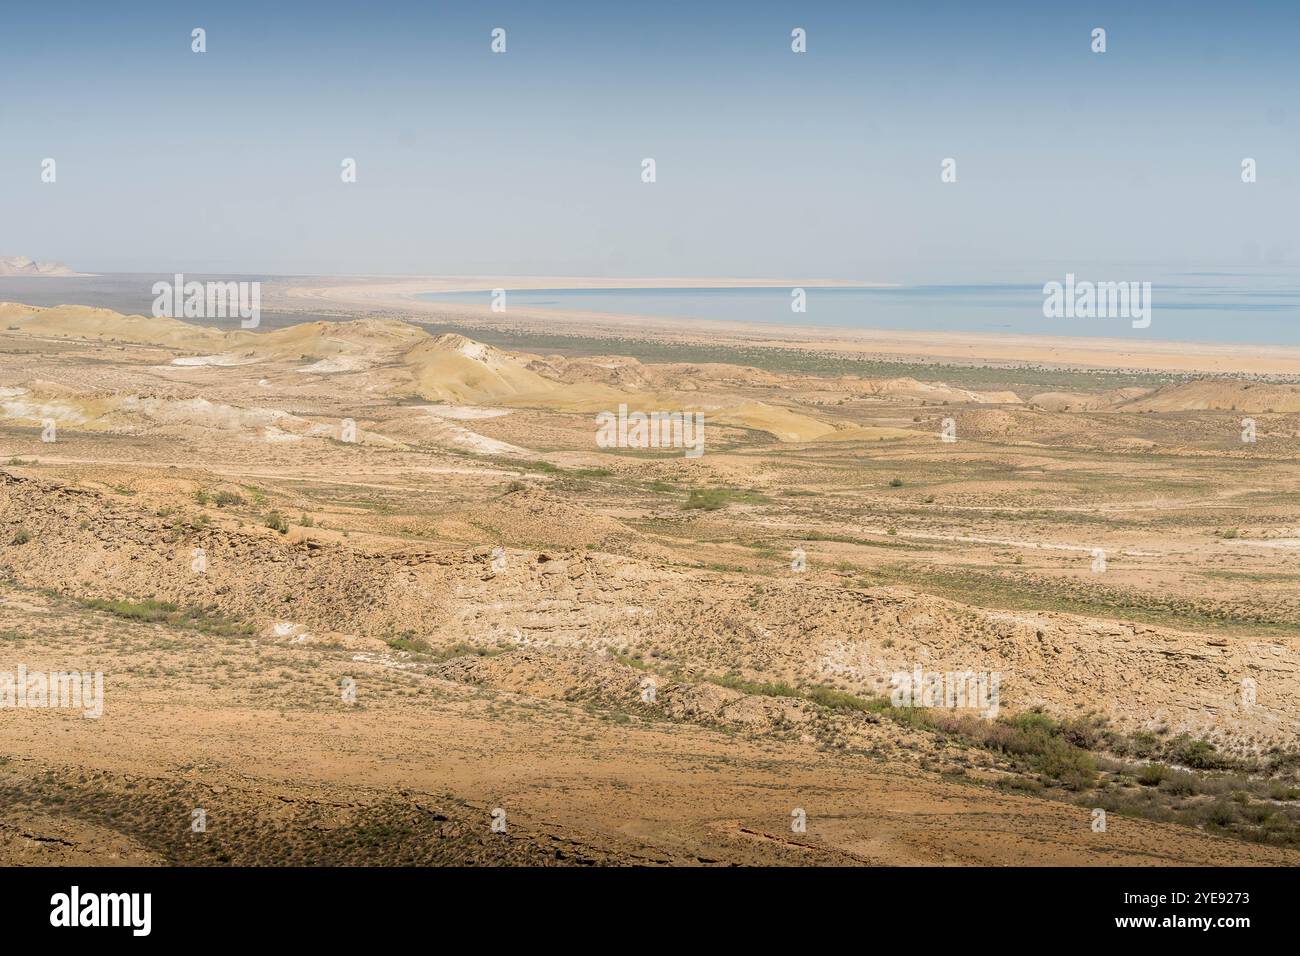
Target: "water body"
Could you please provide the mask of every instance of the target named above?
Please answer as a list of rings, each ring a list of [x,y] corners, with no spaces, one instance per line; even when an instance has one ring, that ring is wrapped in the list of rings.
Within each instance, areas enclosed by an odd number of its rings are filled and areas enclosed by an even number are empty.
[[[1137,342],[1155,340],[1300,346],[1300,275],[1196,272],[1143,278],[1151,283],[1151,322],[1147,328],[1134,328],[1130,318],[1045,318],[1043,282],[1065,282],[1065,274],[1047,276],[1039,283],[915,285],[879,289],[806,287],[806,313],[793,312],[790,288],[726,288],[507,290],[507,307],[546,309],[567,312],[597,312],[675,319],[747,322],[764,324],[914,331],[980,332],[1130,338]],[[432,302],[489,305],[492,294],[484,291],[467,293],[427,293],[419,297]],[[1140,278],[1136,275],[1079,273],[1078,281],[1119,281]]]

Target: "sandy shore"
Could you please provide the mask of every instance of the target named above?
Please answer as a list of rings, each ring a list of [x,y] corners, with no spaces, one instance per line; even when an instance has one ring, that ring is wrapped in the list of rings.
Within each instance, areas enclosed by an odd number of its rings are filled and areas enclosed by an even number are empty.
[[[268,307],[289,310],[331,310],[367,312],[395,312],[415,319],[439,318],[492,327],[526,325],[533,330],[611,338],[632,336],[742,346],[778,347],[904,361],[988,364],[1022,363],[1048,366],[1186,372],[1300,375],[1300,348],[1290,347],[1060,336],[853,329],[671,319],[602,313],[510,308],[508,313],[494,313],[485,306],[434,303],[418,298],[419,293],[522,288],[540,289],[581,288],[885,287],[889,284],[804,280],[773,280],[694,278],[629,279],[576,277],[342,277],[271,284],[263,293]]]

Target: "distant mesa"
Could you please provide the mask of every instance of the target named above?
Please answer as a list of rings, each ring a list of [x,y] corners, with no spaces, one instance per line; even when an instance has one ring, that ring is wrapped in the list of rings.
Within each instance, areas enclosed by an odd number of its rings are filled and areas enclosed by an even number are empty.
[[[0,257],[0,277],[23,276],[64,277],[78,277],[88,275],[77,272],[62,263],[52,262],[38,262],[24,256],[14,256],[10,257]]]

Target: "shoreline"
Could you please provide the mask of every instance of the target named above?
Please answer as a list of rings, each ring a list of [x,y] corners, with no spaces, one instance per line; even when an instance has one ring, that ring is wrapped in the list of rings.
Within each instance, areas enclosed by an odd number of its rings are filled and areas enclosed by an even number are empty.
[[[1300,375],[1300,347],[1155,340],[1139,343],[1121,339],[1002,333],[960,333],[775,325],[511,307],[508,313],[493,313],[488,306],[436,303],[418,298],[421,293],[489,291],[493,288],[567,289],[636,288],[890,287],[886,284],[807,280],[663,279],[641,280],[570,277],[411,277],[357,277],[348,279],[274,285],[263,294],[269,306],[295,312],[334,307],[342,311],[390,311],[417,321],[455,321],[501,329],[525,323],[534,331],[574,335],[576,325],[585,337],[621,339],[633,334],[688,343],[795,349],[929,364],[1032,365],[1079,369],[1221,374]]]

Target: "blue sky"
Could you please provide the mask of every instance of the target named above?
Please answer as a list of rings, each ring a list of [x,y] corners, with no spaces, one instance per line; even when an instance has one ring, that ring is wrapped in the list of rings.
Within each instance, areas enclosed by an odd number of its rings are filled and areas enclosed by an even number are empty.
[[[700,4],[202,3],[68,3],[7,9],[0,44],[7,86],[0,104],[0,255],[28,254],[92,270],[270,273],[442,273],[753,276],[938,281],[1034,276],[1099,263],[1180,268],[1295,267],[1300,260],[1300,68],[1300,4],[1116,3]],[[808,30],[808,53],[790,53],[790,29]],[[491,54],[489,32],[508,30],[508,53]],[[191,53],[190,30],[205,27],[209,52]],[[342,158],[358,160],[358,183],[340,182]],[[940,160],[956,158],[958,182],[940,183]],[[1257,159],[1259,182],[1241,183],[1240,161]],[[641,158],[656,158],[658,182],[640,182]],[[1107,53],[1090,52],[1090,30],[1107,29]],[[58,182],[40,182],[42,158],[57,160]]]

